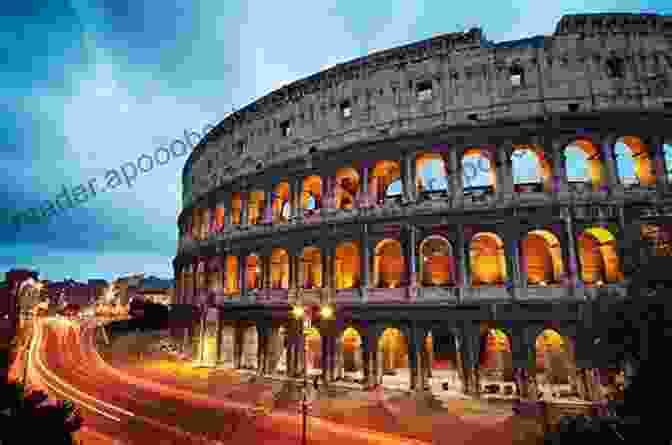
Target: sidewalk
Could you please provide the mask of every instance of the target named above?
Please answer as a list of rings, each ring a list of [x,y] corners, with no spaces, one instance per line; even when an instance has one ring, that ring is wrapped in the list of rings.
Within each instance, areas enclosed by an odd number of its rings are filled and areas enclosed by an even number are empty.
[[[542,432],[537,425],[513,416],[508,407],[494,406],[484,401],[469,399],[459,399],[444,401],[431,408],[401,393],[389,393],[383,394],[336,387],[329,394],[322,392],[312,401],[309,415],[338,423],[430,442],[436,444],[456,445],[461,444],[494,443],[537,444]],[[194,368],[191,363],[179,361],[171,354],[159,352],[143,352],[141,362],[136,354],[129,355],[122,341],[116,349],[114,344],[103,356],[111,365],[128,374],[218,398],[223,398],[242,403],[263,405],[269,408],[299,414],[299,403],[286,400],[273,400],[283,385],[283,381],[277,378],[255,378],[253,382],[248,382],[251,374],[223,368]]]

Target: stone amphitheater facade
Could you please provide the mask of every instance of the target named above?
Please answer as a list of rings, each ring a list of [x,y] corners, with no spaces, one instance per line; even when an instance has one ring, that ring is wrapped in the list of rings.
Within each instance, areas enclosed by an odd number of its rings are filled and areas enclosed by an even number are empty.
[[[502,393],[511,381],[519,394],[534,397],[561,361],[558,381],[569,385],[563,396],[594,400],[604,396],[599,370],[620,365],[599,354],[591,328],[593,307],[626,298],[628,247],[643,237],[666,236],[672,193],[668,150],[672,141],[672,17],[652,14],[564,15],[553,34],[494,44],[478,29],[444,35],[348,61],[287,85],[226,117],[194,148],[183,171],[183,209],[178,219],[179,239],[174,265],[177,303],[202,306],[204,314],[185,335],[198,361],[254,368],[260,373],[299,376],[304,368],[320,370],[327,383],[345,379],[349,372],[359,372],[359,382],[366,385],[391,381],[390,375],[403,368],[406,389],[439,391],[445,387],[438,364],[456,371],[462,392],[479,393],[489,381],[499,382]],[[517,158],[525,154],[538,171],[532,180],[517,180]],[[569,175],[569,153],[584,164],[584,178]],[[475,186],[469,173],[479,170],[485,180]],[[292,315],[295,307],[304,309],[303,321]]]

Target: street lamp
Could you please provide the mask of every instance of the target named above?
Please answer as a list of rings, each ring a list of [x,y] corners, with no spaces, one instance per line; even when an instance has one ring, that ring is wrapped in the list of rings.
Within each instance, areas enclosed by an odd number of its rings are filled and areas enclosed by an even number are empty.
[[[31,277],[22,281],[18,286],[16,292],[16,306],[18,310],[19,319],[22,319],[23,313],[21,302],[23,295],[30,291],[41,291],[43,284]],[[28,375],[28,369],[29,349],[28,345],[24,345],[24,358],[23,381],[24,387],[27,383]],[[34,317],[33,320],[35,322]]]
[[[302,336],[303,358],[303,390],[301,406],[302,422],[302,445],[306,445],[307,441],[307,412],[308,408],[307,393],[308,384],[307,379],[307,366],[306,345],[305,328],[310,319],[303,305],[297,305],[292,307],[292,314],[295,319],[304,321]],[[331,319],[334,315],[334,309],[329,305],[323,305],[320,310],[320,317],[323,319]],[[322,371],[324,374],[324,369]]]

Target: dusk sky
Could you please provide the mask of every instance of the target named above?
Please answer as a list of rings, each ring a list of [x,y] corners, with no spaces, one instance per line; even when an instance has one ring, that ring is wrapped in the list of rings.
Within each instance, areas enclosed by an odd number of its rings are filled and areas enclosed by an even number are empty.
[[[47,0],[40,2],[3,2],[0,21],[3,111],[0,155],[4,174],[0,176],[1,223],[0,242],[0,272],[21,266],[38,269],[42,278],[107,279],[137,271],[170,278],[177,244],[176,218],[181,206],[180,175],[187,156],[175,157],[139,176],[130,189],[125,183],[112,190],[98,193],[84,204],[53,217],[47,224],[24,225],[18,233],[7,221],[7,216],[57,198],[64,186],[70,190],[81,184],[106,184],[106,171],[134,162],[144,153],[152,155],[158,147],[222,119],[226,114],[287,83],[339,63],[376,51],[445,33],[481,27],[487,39],[498,42],[551,33],[563,14],[601,12],[645,12],[672,13],[668,0],[516,1],[486,2],[317,0],[313,2],[255,0],[238,3],[233,1]]]

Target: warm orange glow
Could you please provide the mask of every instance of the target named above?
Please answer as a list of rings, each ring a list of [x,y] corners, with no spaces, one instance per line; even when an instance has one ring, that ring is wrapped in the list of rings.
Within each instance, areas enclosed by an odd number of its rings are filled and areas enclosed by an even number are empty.
[[[262,191],[251,191],[248,195],[248,220],[248,224],[258,224],[262,222],[264,216],[265,204],[265,193]]]
[[[618,139],[617,142],[623,143],[630,151],[630,153],[634,162],[634,170],[637,177],[642,185],[654,185],[656,180],[655,174],[652,169],[652,162],[648,148],[639,138],[632,136],[626,136]]]
[[[360,263],[359,244],[354,241],[340,243],[336,248],[335,255],[335,267],[336,289],[359,287],[360,283]]]
[[[400,286],[402,277],[405,271],[405,258],[402,253],[401,244],[396,240],[390,239],[380,240],[375,249],[374,264],[374,283],[376,283],[376,287],[383,288],[396,288]]]
[[[540,284],[543,282],[559,282],[563,271],[563,267],[562,256],[559,242],[554,234],[546,230],[535,230],[528,233],[526,237],[523,241],[523,249],[522,254],[527,264],[527,275],[529,284]]]
[[[624,277],[620,267],[620,261],[617,250],[616,241],[612,234],[606,229],[598,227],[594,227],[585,230],[580,236],[578,240],[583,281],[589,284],[594,284],[599,281],[603,281],[609,283],[622,281]]]
[[[241,193],[237,192],[232,193],[231,208],[231,223],[237,225],[241,224],[241,218],[242,198]]]
[[[301,274],[302,284],[304,288],[318,288],[323,286],[322,278],[322,262],[320,249],[316,247],[305,247],[301,259]]]
[[[285,249],[277,248],[271,252],[271,287],[276,289],[280,288],[285,289],[289,289],[289,255]]]
[[[489,232],[482,232],[475,235],[472,239],[470,247],[470,253],[472,284],[476,286],[484,284],[490,285],[497,284],[503,284],[507,278],[506,260],[504,254],[504,246],[502,241],[496,234]]]
[[[353,168],[345,167],[337,170],[335,175],[336,179],[336,187],[335,191],[336,199],[336,208],[340,208],[349,209],[354,207],[355,198],[359,189],[359,184],[360,180],[358,172]]]

